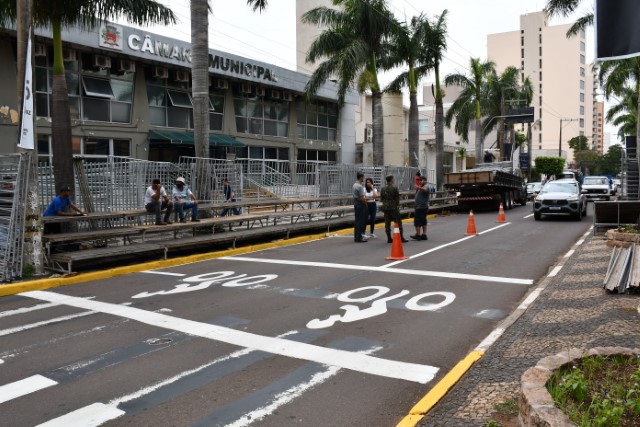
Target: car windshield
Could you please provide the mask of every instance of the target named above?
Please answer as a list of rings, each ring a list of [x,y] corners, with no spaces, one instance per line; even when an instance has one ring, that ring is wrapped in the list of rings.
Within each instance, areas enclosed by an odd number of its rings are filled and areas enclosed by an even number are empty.
[[[570,183],[549,182],[543,187],[542,192],[545,193],[559,192],[564,193],[576,193],[577,189],[576,184]]]
[[[541,186],[541,184],[539,183],[531,183],[527,184],[527,189],[530,190],[539,190]]]
[[[585,177],[584,180],[584,184],[591,185],[608,185],[608,180],[607,178],[603,178],[597,177],[598,178],[590,177]]]

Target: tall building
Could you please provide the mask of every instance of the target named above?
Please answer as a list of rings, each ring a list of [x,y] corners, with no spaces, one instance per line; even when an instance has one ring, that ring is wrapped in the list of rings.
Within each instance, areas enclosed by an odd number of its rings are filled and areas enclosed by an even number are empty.
[[[608,147],[605,147],[604,140],[604,101],[594,101],[593,116],[593,125],[592,148],[601,154],[604,154]]]
[[[570,139],[580,135],[593,138],[593,94],[593,78],[586,60],[586,38],[584,32],[570,38],[565,37],[570,25],[549,25],[545,12],[535,12],[520,16],[520,30],[487,35],[488,58],[496,63],[498,72],[502,72],[508,65],[520,68],[523,78],[529,77],[533,85],[534,95],[532,104],[535,108],[535,125],[532,132],[532,158],[542,155],[547,156],[558,156],[559,152],[570,164],[574,154],[567,144]]]

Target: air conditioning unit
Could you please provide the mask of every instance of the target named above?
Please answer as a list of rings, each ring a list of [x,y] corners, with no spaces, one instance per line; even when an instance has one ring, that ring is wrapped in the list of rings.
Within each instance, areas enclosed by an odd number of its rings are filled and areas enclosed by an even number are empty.
[[[184,70],[177,70],[175,73],[175,81],[178,82],[188,82],[190,77],[189,74],[189,72]]]
[[[123,73],[130,73],[135,72],[136,66],[135,62],[134,61],[126,60],[120,60],[119,65],[119,71]]]
[[[163,67],[154,67],[153,70],[153,78],[166,79],[168,78],[168,69]]]
[[[256,88],[255,92],[256,96],[260,97],[264,97],[266,92],[264,88],[260,87],[256,87]]]
[[[102,69],[111,68],[111,58],[103,55],[94,55],[93,62],[93,64],[94,68],[98,68]]]
[[[372,142],[373,136],[373,131],[372,127],[365,127],[365,142]]]
[[[282,95],[282,99],[285,101],[289,101],[289,102],[293,100],[293,94],[292,96],[291,92],[283,92]]]
[[[216,85],[214,86],[218,89],[224,90],[228,89],[228,81],[226,80],[218,80],[220,79],[216,80]]]
[[[274,99],[280,99],[281,97],[281,92],[278,90],[271,90],[271,98]]]
[[[242,83],[241,86],[241,93],[247,94],[251,94],[252,92],[252,87],[250,84],[246,83]]]
[[[76,61],[77,59],[77,55],[75,50],[73,49],[64,48],[63,51],[63,60],[66,62]]]
[[[35,56],[46,56],[47,51],[46,46],[47,45],[41,44],[36,44],[35,47],[35,53],[34,51]]]

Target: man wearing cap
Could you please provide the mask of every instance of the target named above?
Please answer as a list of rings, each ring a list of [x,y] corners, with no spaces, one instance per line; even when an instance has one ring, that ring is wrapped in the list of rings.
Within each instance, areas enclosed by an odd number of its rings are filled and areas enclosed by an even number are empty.
[[[380,198],[382,205],[382,210],[384,214],[385,227],[385,231],[388,239],[386,243],[392,243],[391,222],[398,224],[400,235],[402,242],[409,242],[404,238],[403,231],[402,218],[400,212],[400,196],[399,191],[394,184],[394,177],[390,175],[386,177],[386,186],[381,189]]]
[[[365,189],[363,185],[364,179],[364,174],[358,170],[357,175],[357,179],[352,188],[353,192],[353,199],[355,215],[354,234],[354,242],[365,242],[369,241],[364,237],[364,234],[368,212],[368,208],[367,201],[365,197]]]
[[[59,190],[59,195],[53,198],[50,204],[45,211],[43,215],[46,216],[79,216],[87,214],[72,203],[70,197],[70,187],[64,184]],[[45,233],[55,233],[61,231],[61,224],[45,224]],[[73,210],[74,212],[70,212],[69,208]]]
[[[198,202],[190,189],[186,184],[184,177],[178,177],[175,182],[172,192],[172,196],[174,199],[177,206],[177,210],[180,222],[185,223],[186,221],[184,211],[186,209],[191,209],[191,222],[199,222],[198,215]]]
[[[170,223],[170,217],[173,207],[171,199],[169,198],[165,189],[161,184],[160,179],[154,179],[146,191],[144,200],[146,212],[155,213],[155,221],[156,225],[165,225]],[[164,220],[163,222],[161,218],[161,212],[166,209]]]

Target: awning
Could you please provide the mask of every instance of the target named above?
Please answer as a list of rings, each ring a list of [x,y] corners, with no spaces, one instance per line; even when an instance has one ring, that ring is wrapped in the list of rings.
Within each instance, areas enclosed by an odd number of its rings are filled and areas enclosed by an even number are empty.
[[[154,130],[149,130],[149,139],[152,141],[166,141],[175,144],[179,144],[194,145],[194,136],[192,132],[182,132],[163,130]],[[243,147],[247,145],[230,136],[222,134],[209,134],[209,146],[230,147]]]

